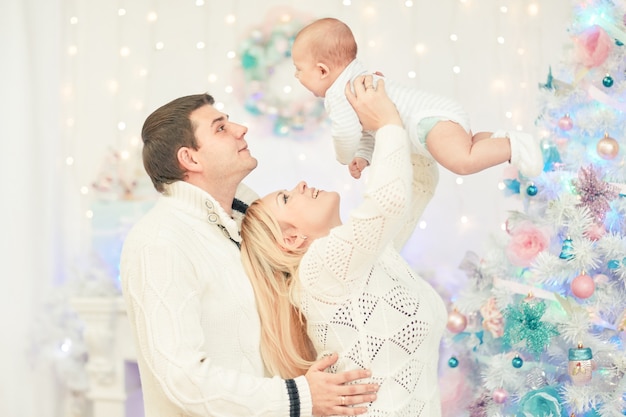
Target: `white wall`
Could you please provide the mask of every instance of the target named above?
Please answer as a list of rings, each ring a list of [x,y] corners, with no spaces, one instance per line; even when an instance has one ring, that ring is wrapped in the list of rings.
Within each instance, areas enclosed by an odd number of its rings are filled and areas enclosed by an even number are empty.
[[[233,120],[249,125],[248,142],[260,165],[247,181],[261,193],[290,186],[302,178],[319,187],[343,190],[345,212],[358,201],[362,185],[348,176],[345,168],[335,163],[326,127],[305,138],[277,137],[271,133],[266,117],[253,117],[242,108],[244,84],[237,54],[227,57],[257,30],[263,35],[285,15],[296,21],[326,16],[335,16],[349,23],[360,45],[360,58],[376,70],[405,83],[458,99],[469,111],[474,131],[517,128],[533,132],[537,110],[535,103],[538,82],[545,81],[549,65],[556,65],[567,36],[568,1],[413,1],[352,1],[351,6],[337,0],[301,1],[184,1],[142,1],[126,2],[92,1],[88,2],[66,1],[64,13],[64,48],[77,51],[65,55],[63,114],[70,121],[65,130],[63,149],[74,158],[74,165],[68,168],[74,181],[70,194],[90,185],[99,175],[107,148],[128,152],[131,157],[122,164],[131,170],[130,178],[145,179],[138,156],[139,134],[144,118],[157,107],[178,96],[207,91],[217,97]],[[418,233],[405,253],[417,269],[454,270],[467,249],[479,251],[490,233],[498,232],[512,201],[503,198],[499,187],[504,165],[463,179],[463,185],[456,184],[457,177],[443,170],[438,193],[424,215],[426,229]],[[265,88],[293,103],[303,101],[307,94],[293,77],[289,58],[276,65],[276,75],[267,78]],[[91,220],[83,218],[95,196],[92,190],[82,198],[75,225],[83,221],[76,243],[77,256],[90,239],[88,232]],[[284,84],[294,89],[289,95],[279,92]],[[117,129],[118,121],[127,124],[124,131]],[[77,17],[77,24],[70,24],[70,17]],[[204,42],[205,48],[197,49],[197,42]],[[119,54],[125,47],[128,55]],[[408,78],[411,70],[417,76]],[[154,48],[161,41],[162,49]]]

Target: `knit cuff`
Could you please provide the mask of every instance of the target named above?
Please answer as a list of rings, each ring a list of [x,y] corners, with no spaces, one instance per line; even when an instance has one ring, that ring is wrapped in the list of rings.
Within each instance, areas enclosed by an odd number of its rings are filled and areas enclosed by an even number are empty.
[[[287,379],[285,381],[290,403],[289,412],[289,417],[300,417],[300,401],[298,389],[296,382],[292,379]]]

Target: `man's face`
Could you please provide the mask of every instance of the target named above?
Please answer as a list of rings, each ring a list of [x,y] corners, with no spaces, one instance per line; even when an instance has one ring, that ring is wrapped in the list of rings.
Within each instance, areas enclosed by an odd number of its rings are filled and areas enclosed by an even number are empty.
[[[194,153],[203,166],[204,178],[210,183],[221,184],[237,184],[257,166],[257,161],[250,153],[244,137],[247,132],[247,127],[229,121],[228,116],[210,105],[206,105],[197,109],[191,113],[190,119],[195,127],[195,134],[199,149]]]

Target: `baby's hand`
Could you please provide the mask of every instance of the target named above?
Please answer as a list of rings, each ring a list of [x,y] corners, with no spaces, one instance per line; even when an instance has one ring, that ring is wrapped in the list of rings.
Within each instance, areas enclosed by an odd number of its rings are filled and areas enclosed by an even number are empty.
[[[354,157],[350,164],[349,165],[349,171],[352,177],[356,179],[358,179],[361,177],[361,173],[369,164],[367,160],[363,158],[359,157]]]

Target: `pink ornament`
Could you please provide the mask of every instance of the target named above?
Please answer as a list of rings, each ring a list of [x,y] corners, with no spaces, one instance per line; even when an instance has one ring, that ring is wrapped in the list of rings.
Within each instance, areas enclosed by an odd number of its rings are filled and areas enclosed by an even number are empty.
[[[595,288],[595,284],[593,280],[590,276],[583,273],[575,278],[574,279],[571,284],[571,290],[574,295],[579,298],[584,299],[588,298],[594,294]]]
[[[576,44],[577,54],[578,59],[585,67],[590,68],[597,67],[603,64],[609,54],[613,44],[613,40],[599,25],[594,25],[581,32],[574,40]]]
[[[605,137],[601,139],[598,143],[596,148],[598,155],[602,158],[606,160],[610,160],[614,159],[617,155],[619,151],[619,143],[613,138],[608,136],[608,134],[605,134]]]
[[[503,388],[498,388],[493,391],[492,396],[493,399],[495,403],[500,404],[501,404],[505,403],[508,398],[508,392]]]
[[[568,131],[572,129],[573,127],[573,122],[569,115],[566,115],[559,119],[558,124],[559,128],[563,130],[564,131]]]
[[[455,309],[449,313],[447,324],[447,328],[450,332],[455,333],[459,333],[465,330],[467,326],[467,318],[462,314]]]

